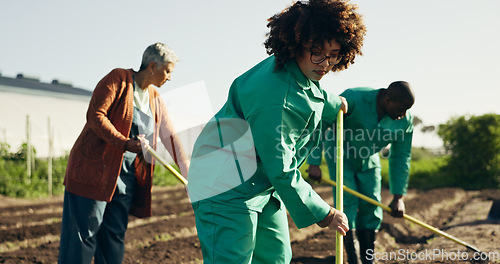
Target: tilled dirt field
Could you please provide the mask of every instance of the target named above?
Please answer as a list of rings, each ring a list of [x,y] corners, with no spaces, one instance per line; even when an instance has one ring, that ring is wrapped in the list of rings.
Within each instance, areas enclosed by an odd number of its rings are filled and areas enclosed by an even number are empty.
[[[126,238],[126,246],[125,263],[202,263],[202,256],[196,233],[194,215],[183,187],[160,188],[156,187],[154,191],[153,211],[154,217],[146,219],[138,219],[131,216]],[[467,191],[453,188],[445,188],[426,191],[410,190],[405,200],[407,213],[415,218],[440,229],[480,249],[483,255],[478,256],[488,260],[483,263],[500,262],[500,222],[485,220],[494,199],[500,199],[500,190]],[[0,263],[57,263],[62,208],[62,197],[36,200],[23,200],[0,197]],[[437,235],[426,229],[401,219],[396,219],[386,215],[381,229],[377,236],[376,253],[371,256],[379,263],[476,263],[471,260],[475,255],[463,246]],[[290,230],[294,257],[292,263],[312,264],[335,263],[335,231],[314,226],[298,230],[290,219]],[[317,192],[329,202],[333,202],[331,188],[327,186],[316,186]],[[383,190],[383,201],[386,205],[392,199],[387,190]]]

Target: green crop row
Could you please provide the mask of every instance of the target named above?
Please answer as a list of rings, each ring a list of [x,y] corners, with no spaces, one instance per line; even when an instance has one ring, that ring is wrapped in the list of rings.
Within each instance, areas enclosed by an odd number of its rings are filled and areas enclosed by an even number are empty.
[[[35,159],[34,166],[30,177],[28,177],[27,170],[27,163],[25,159],[15,159],[11,157],[0,157],[0,195],[22,198],[31,198],[44,197],[49,195],[49,190],[48,161],[45,159]],[[62,194],[64,190],[63,182],[67,163],[67,157],[59,157],[52,160],[52,194],[57,195]],[[178,184],[180,182],[167,170],[160,166],[156,166],[153,181],[154,185],[159,186],[166,186]]]

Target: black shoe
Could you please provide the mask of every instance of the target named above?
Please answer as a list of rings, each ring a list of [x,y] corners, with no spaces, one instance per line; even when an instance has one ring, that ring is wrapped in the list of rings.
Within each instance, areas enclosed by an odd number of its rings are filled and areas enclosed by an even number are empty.
[[[349,264],[358,264],[358,257],[356,251],[355,241],[354,232],[351,230],[349,230],[344,237],[344,245],[347,255],[347,259]]]
[[[356,232],[358,239],[360,247],[360,254],[361,260],[363,264],[369,264],[373,263],[374,247],[375,236],[376,232],[375,230],[359,229]]]

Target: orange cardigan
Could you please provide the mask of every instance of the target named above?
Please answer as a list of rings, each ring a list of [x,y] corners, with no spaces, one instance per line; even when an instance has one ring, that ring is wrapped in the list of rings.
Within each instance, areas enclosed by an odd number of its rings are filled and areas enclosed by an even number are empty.
[[[67,191],[80,196],[92,199],[111,202],[120,172],[126,143],[130,132],[133,116],[133,69],[114,69],[97,84],[90,101],[87,113],[87,121],[80,135],[76,141],[70,153],[64,182]],[[164,103],[155,87],[151,86],[148,88],[150,99],[150,105],[155,122],[154,137],[150,145],[156,149],[158,136],[181,170],[183,175],[187,175],[189,164],[188,159],[179,140],[175,135],[175,131],[167,113]],[[139,154],[135,161],[137,183],[134,192],[134,198],[130,214],[140,217],[148,217],[152,215],[151,206],[151,195],[154,166],[149,162],[145,162],[143,155]]]

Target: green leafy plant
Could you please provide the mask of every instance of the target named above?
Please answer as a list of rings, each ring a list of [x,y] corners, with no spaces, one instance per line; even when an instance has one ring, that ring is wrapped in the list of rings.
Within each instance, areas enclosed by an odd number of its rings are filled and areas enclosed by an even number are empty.
[[[443,140],[445,147],[451,154],[449,162],[446,167],[446,169],[456,185],[467,189],[496,188],[500,188],[500,115],[496,114],[487,114],[480,116],[463,116],[451,119],[447,123],[439,125],[438,134]]]
[[[26,160],[27,144],[23,144],[16,153],[9,152],[10,146],[5,143],[0,143],[0,195],[22,198],[31,198],[44,197],[49,195],[48,190],[48,161],[45,159],[35,159],[35,165],[30,178],[28,177]],[[64,193],[64,187],[63,183],[68,159],[68,156],[54,158],[52,162],[52,189],[53,195],[59,195]],[[161,166],[156,165],[153,180],[153,184],[157,186],[166,186],[180,184],[180,182],[167,170]]]

